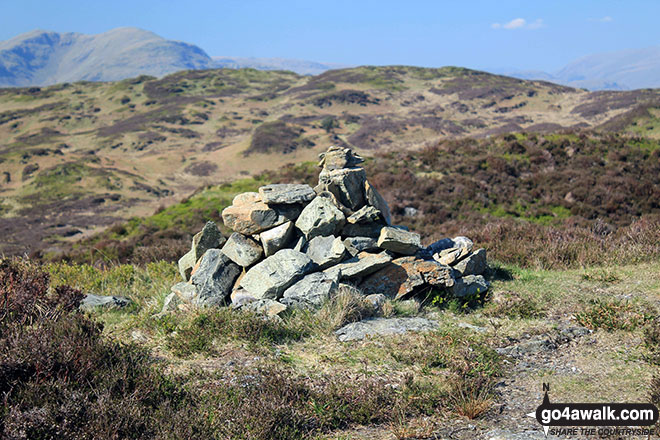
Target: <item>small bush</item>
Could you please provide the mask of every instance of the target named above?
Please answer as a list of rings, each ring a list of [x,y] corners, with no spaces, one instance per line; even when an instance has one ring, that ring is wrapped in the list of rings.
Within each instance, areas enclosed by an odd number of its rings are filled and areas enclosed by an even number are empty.
[[[636,306],[628,302],[623,302],[616,300],[606,300],[596,299],[591,302],[586,310],[576,314],[576,318],[579,324],[591,329],[604,329],[608,331],[619,330],[633,330],[643,325],[651,319],[653,314],[643,310],[642,307]]]

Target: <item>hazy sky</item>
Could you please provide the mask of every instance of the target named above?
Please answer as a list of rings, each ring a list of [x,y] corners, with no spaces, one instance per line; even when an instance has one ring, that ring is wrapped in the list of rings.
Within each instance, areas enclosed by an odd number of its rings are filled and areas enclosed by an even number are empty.
[[[660,1],[654,0],[564,0],[422,1],[411,0],[349,1],[223,1],[115,0],[111,1],[45,0],[0,0],[0,40],[6,40],[21,33],[37,29],[65,32],[100,33],[116,27],[133,26],[152,31],[166,38],[197,44],[211,56],[286,57],[358,65],[406,64],[424,66],[455,65],[483,69],[510,68],[552,71],[581,56],[600,52],[660,45]]]

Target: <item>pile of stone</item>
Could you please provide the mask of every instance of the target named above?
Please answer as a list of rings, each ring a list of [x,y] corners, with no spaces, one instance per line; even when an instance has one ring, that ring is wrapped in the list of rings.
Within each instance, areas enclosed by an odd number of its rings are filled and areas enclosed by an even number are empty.
[[[223,223],[234,231],[228,238],[224,237],[213,222],[208,222],[201,232],[194,236],[191,250],[179,260],[179,269],[184,281],[173,286],[165,307],[187,304],[199,306],[225,306],[250,309],[273,315],[290,308],[316,309],[331,297],[341,283],[348,283],[356,287],[365,295],[383,296],[394,300],[407,299],[430,288],[445,289],[449,296],[464,297],[484,292],[489,287],[482,275],[487,268],[485,249],[473,250],[473,242],[464,237],[446,238],[422,248],[419,235],[404,227],[391,225],[391,216],[387,203],[367,179],[365,171],[359,164],[364,160],[347,148],[332,147],[321,155],[319,184],[314,188],[304,184],[272,184],[261,187],[258,192],[250,192],[237,195],[230,206],[222,211]]]

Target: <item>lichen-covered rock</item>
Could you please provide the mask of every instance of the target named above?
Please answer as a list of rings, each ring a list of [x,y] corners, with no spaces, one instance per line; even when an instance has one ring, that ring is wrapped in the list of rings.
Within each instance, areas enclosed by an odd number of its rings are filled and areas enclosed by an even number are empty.
[[[375,238],[365,237],[347,237],[343,242],[346,248],[350,255],[354,257],[360,252],[365,251],[374,251],[379,249]]]
[[[294,228],[293,222],[289,221],[281,225],[262,232],[259,236],[262,244],[265,256],[268,257],[285,247],[292,237]]]
[[[459,298],[469,297],[481,294],[488,290],[489,286],[484,277],[480,275],[469,275],[456,279],[455,284],[449,289],[454,297]]]
[[[324,269],[335,264],[340,262],[346,254],[346,249],[340,237],[328,236],[318,236],[311,239],[308,244],[306,253],[319,267],[319,269]]]
[[[486,254],[486,250],[482,248],[469,255],[452,267],[463,276],[470,275],[481,275],[488,269]]]
[[[415,257],[402,257],[394,260],[378,271],[363,280],[359,288],[367,295],[381,293],[392,299],[399,300],[414,292],[416,288],[426,285],[442,287],[448,287],[454,285],[451,267],[441,265],[434,261],[423,260]]]
[[[300,252],[290,249],[282,249],[254,266],[248,271],[240,282],[240,286],[257,299],[265,298],[274,299],[280,298],[286,289],[301,278],[313,268],[314,264],[308,256]]]
[[[338,276],[332,277],[322,272],[316,272],[307,275],[286,289],[280,302],[292,308],[310,309],[317,309],[326,301],[330,298],[331,293],[337,289],[338,283]]]
[[[230,259],[237,264],[243,267],[247,267],[257,262],[263,256],[263,249],[256,241],[239,233],[234,232],[229,238],[223,247],[222,252]]]
[[[90,294],[87,294],[80,303],[79,309],[87,311],[97,309],[101,309],[124,308],[131,304],[132,301],[128,298],[119,296],[106,296]]]
[[[401,334],[413,331],[431,331],[439,328],[439,324],[435,321],[419,317],[399,318],[372,318],[348,324],[336,331],[335,334],[340,341],[344,342],[356,340],[361,340],[367,337],[392,335]]]
[[[201,258],[198,266],[191,277],[191,282],[197,289],[197,295],[192,302],[199,306],[215,306],[226,305],[228,297],[232,290],[235,281],[241,272],[241,268],[233,262],[219,249],[209,249]]]
[[[316,194],[312,187],[306,184],[270,184],[259,188],[259,194],[261,197],[261,201],[267,204],[302,204],[311,201],[316,195]]]
[[[314,189],[318,192],[327,191],[335,195],[339,202],[351,210],[356,211],[366,204],[365,186],[366,178],[366,174],[363,168],[344,168],[340,169],[330,170],[323,169],[319,175],[319,185]]]
[[[416,233],[405,231],[401,229],[393,227],[385,227],[381,229],[377,244],[380,248],[392,251],[404,255],[414,255],[419,249],[421,245],[420,235]]]
[[[367,181],[365,181],[365,194],[367,203],[371,206],[375,207],[380,213],[387,226],[388,225],[391,225],[391,214],[387,203],[377,190]]]
[[[333,235],[345,224],[345,216],[327,197],[317,197],[305,207],[294,225],[305,235],[307,240],[317,236],[322,236]]]
[[[351,224],[362,223],[376,222],[381,218],[381,214],[379,210],[372,206],[364,206],[354,213],[347,218],[347,222]]]
[[[388,252],[384,251],[377,254],[373,254],[366,252],[360,252],[357,256],[329,268],[324,271],[328,276],[335,277],[338,273],[340,280],[362,277],[368,275],[377,271],[392,261],[392,257]]]

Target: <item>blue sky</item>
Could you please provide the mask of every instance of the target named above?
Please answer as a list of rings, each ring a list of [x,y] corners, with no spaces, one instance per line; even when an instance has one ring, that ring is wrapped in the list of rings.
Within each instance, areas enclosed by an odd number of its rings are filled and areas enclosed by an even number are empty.
[[[357,65],[407,64],[431,67],[449,65],[486,69],[524,69],[553,71],[584,55],[630,48],[640,48],[660,45],[660,1],[586,0],[565,0],[422,1],[410,0],[388,1],[355,0],[313,1],[222,1],[116,0],[112,1],[44,0],[0,0],[0,40],[6,40],[21,33],[36,29],[96,33],[123,26],[133,26],[152,31],[166,38],[197,44],[211,56],[285,57]]]

